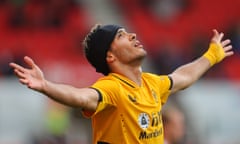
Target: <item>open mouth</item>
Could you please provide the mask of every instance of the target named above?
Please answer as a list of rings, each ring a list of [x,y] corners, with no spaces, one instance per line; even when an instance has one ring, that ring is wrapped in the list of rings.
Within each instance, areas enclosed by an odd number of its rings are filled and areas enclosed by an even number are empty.
[[[142,48],[143,47],[141,43],[138,41],[136,41],[134,45],[134,47],[141,47]]]

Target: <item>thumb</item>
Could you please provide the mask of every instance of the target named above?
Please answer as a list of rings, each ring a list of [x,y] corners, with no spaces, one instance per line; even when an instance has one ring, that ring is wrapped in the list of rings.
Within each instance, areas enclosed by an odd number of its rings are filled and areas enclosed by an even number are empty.
[[[225,34],[221,32],[220,34],[216,29],[213,29],[213,33],[214,33],[213,37],[211,41],[212,42],[216,43],[220,43],[221,42],[224,35]]]
[[[27,56],[26,57],[25,55],[24,60],[28,66],[31,66],[29,67],[34,68],[36,66],[32,58],[31,58]]]

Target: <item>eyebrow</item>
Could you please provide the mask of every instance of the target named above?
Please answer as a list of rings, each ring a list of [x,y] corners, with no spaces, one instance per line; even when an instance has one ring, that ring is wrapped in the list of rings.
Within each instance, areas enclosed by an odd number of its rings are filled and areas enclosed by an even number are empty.
[[[125,31],[125,29],[124,28],[120,28],[117,32],[117,34],[118,34]]]
[[[125,29],[124,28],[120,28],[115,35],[115,37],[118,37],[119,34],[125,31]]]

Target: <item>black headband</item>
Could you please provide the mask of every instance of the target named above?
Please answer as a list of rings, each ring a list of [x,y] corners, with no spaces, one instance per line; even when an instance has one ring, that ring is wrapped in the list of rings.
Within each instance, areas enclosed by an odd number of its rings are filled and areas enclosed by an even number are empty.
[[[106,60],[106,54],[109,49],[112,42],[113,41],[118,30],[119,29],[123,27],[116,25],[102,25],[104,26],[100,26],[89,38],[90,38],[88,42],[88,51],[87,58],[91,64],[95,67],[97,72],[104,73],[102,74],[106,75],[109,73],[109,69]]]

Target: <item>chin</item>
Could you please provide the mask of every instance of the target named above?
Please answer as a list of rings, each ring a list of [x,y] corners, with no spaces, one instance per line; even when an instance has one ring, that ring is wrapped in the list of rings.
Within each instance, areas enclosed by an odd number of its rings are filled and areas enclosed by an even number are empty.
[[[147,56],[146,52],[145,54],[138,57],[137,59],[143,61],[141,60],[145,60],[143,59]]]

